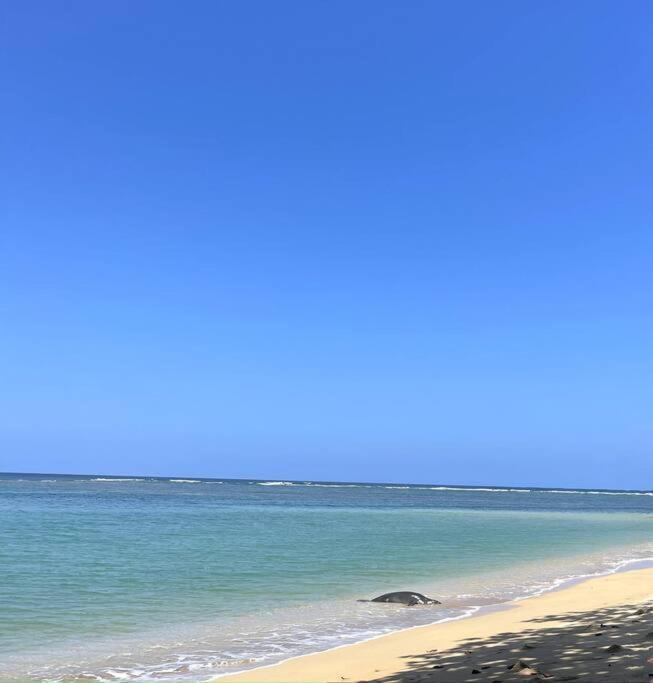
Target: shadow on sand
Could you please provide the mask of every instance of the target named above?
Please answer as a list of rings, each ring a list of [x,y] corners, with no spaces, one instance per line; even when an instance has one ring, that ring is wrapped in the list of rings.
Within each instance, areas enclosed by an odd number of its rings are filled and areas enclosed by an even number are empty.
[[[653,681],[653,664],[646,661],[653,657],[653,604],[648,603],[584,612],[572,612],[529,620],[534,625],[519,632],[503,632],[489,638],[471,638],[464,641],[455,649],[441,651],[433,650],[425,654],[407,656],[405,670],[397,674],[373,679],[374,683],[403,683],[423,681],[449,683],[507,683],[511,681],[611,681],[622,683]]]

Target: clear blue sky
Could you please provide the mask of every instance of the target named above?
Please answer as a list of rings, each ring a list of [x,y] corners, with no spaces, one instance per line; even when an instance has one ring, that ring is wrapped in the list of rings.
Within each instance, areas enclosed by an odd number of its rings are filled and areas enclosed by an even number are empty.
[[[653,488],[653,93],[653,6],[648,2],[238,1],[41,2],[9,0],[3,5],[3,225],[0,238],[0,470]]]

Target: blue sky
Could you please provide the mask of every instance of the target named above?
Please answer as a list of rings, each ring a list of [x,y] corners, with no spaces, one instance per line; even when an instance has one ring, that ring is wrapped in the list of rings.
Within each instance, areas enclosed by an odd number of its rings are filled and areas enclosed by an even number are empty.
[[[653,192],[652,6],[646,2],[252,2],[21,2],[5,3],[3,138],[4,227],[0,230],[0,470],[566,486],[653,488],[652,226]]]

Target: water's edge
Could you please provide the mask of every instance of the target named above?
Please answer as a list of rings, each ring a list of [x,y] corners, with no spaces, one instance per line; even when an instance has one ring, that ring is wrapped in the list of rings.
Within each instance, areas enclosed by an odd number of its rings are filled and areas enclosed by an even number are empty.
[[[202,683],[206,683],[242,673],[273,668],[285,663],[310,657],[319,654],[331,652],[403,633],[432,627],[432,626],[480,616],[501,611],[514,609],[517,602],[536,598],[548,593],[565,590],[571,587],[599,577],[619,573],[653,568],[653,556],[648,558],[640,558],[622,561],[612,569],[603,571],[558,579],[553,581],[551,585],[528,594],[514,598],[506,602],[499,602],[487,605],[470,606],[463,614],[436,620],[428,623],[398,629],[358,640],[354,642],[292,656],[269,664],[241,669],[211,676]]]

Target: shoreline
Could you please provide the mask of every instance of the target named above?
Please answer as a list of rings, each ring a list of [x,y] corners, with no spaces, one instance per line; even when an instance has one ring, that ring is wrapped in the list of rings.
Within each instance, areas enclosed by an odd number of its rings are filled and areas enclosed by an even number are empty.
[[[314,653],[294,656],[278,662],[240,671],[212,676],[211,681],[247,683],[320,683],[329,681],[382,680],[420,680],[419,675],[433,681],[465,680],[466,668],[457,666],[458,672],[449,671],[446,679],[432,669],[445,667],[436,663],[428,670],[416,673],[416,666],[405,663],[410,659],[423,660],[431,658],[437,644],[440,651],[451,650],[451,657],[461,656],[453,650],[469,639],[477,639],[473,631],[481,631],[486,638],[506,633],[506,628],[513,628],[515,637],[545,637],[541,628],[525,628],[526,620],[534,615],[545,624],[555,621],[579,622],[579,610],[584,610],[589,614],[606,610],[619,613],[619,618],[632,616],[621,612],[635,611],[640,603],[653,602],[653,559],[625,560],[609,572],[572,577],[534,593],[508,602],[469,608],[464,614],[371,637],[352,644],[345,644]],[[484,681],[485,665],[469,679]],[[609,674],[617,673],[616,661],[609,661]],[[509,680],[513,672],[503,669],[501,680]],[[606,657],[594,656],[597,662],[603,661]],[[640,680],[636,677],[611,680]],[[653,616],[649,627],[653,630]],[[648,665],[653,675],[653,664]],[[640,664],[647,663],[645,656]],[[647,634],[653,639],[653,631]],[[631,675],[622,671],[620,675]]]

